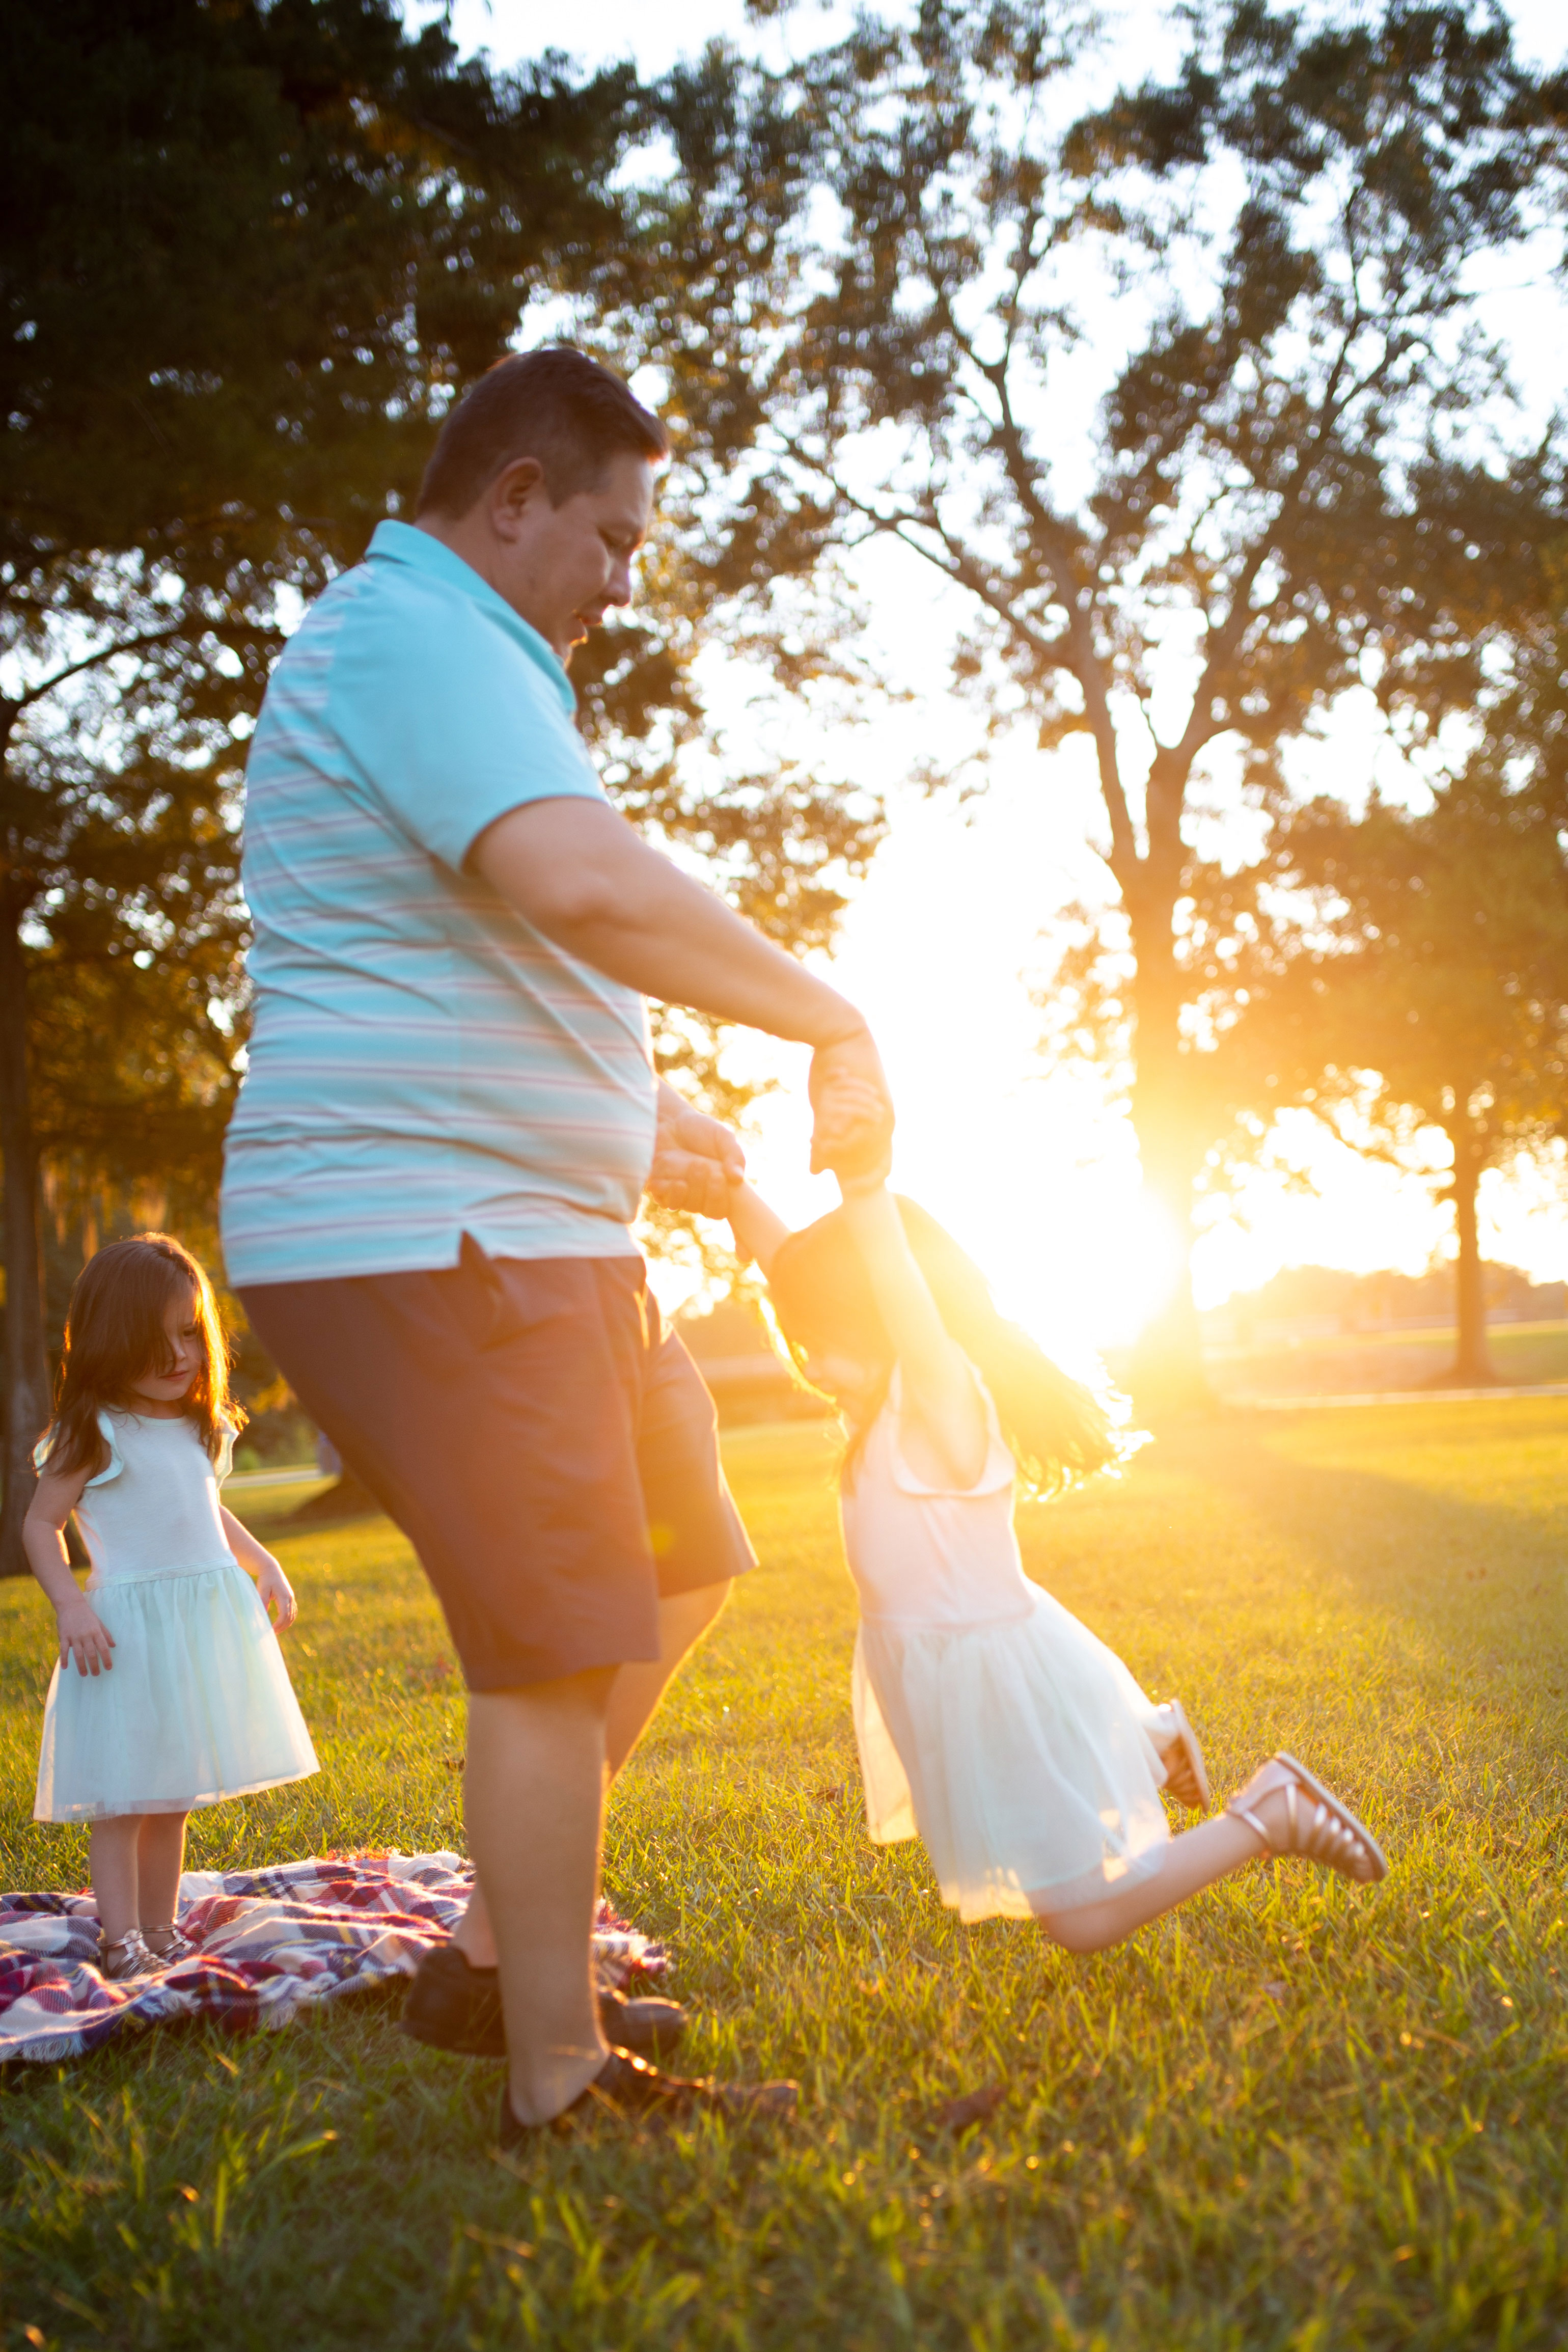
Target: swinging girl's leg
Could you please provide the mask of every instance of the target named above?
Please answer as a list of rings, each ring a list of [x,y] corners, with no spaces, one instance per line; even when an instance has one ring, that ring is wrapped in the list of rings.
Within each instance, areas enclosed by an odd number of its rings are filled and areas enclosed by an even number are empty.
[[[89,1858],[91,1879],[105,1942],[117,1942],[139,1924],[138,1839],[145,1816],[120,1815],[92,1821],[89,1831]]]
[[[1253,1860],[1265,1850],[1263,1841],[1242,1822],[1223,1813],[1172,1838],[1158,1872],[1124,1891],[1098,1902],[1040,1916],[1041,1928],[1050,1938],[1074,1952],[1100,1951],[1119,1943],[1140,1927]]]
[[[1373,1884],[1386,1874],[1387,1864],[1371,1833],[1340,1801],[1293,1758],[1281,1751],[1260,1767],[1221,1815],[1176,1837],[1166,1848],[1158,1873],[1120,1895],[1041,1917],[1043,1931],[1068,1948],[1082,1952],[1105,1948],[1262,1853],[1302,1854],[1362,1884]]]
[[[141,1926],[145,1933],[165,1930],[172,1925],[177,1908],[179,1881],[183,1868],[188,1816],[182,1813],[148,1814],[141,1821],[138,1852]]]

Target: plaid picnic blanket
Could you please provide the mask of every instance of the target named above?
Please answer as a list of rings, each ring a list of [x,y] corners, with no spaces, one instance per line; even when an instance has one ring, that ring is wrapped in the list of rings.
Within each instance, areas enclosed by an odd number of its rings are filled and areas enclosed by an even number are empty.
[[[179,2018],[209,2017],[234,2032],[281,2026],[306,2006],[413,1973],[425,1948],[449,1936],[472,1887],[472,1869],[455,1853],[386,1853],[308,1858],[256,1872],[188,1872],[182,1877],[178,1925],[199,1949],[167,1973],[117,1982],[106,1980],[98,1967],[99,1924],[92,1894],[16,1893],[0,1895],[0,2062],[56,2062],[90,2053],[120,2032]],[[635,1977],[658,1977],[667,1965],[664,1951],[601,1903],[593,1939],[601,1981],[618,1989]]]

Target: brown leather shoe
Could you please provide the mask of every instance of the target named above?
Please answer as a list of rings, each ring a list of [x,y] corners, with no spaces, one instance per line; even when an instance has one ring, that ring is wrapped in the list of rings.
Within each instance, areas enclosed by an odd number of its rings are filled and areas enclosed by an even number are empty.
[[[507,2151],[526,2143],[533,2132],[597,2106],[614,2116],[676,2119],[706,2109],[739,2117],[757,2116],[782,2117],[795,2114],[799,2097],[798,2084],[785,2079],[750,2086],[681,2078],[664,2074],[625,2050],[612,2049],[597,2076],[562,2115],[539,2126],[525,2124],[515,2115],[507,2083],[501,2088],[497,2137],[500,2147]]]
[[[497,1969],[474,1968],[455,1945],[443,1942],[425,1951],[410,1989],[401,2022],[403,2032],[425,2045],[463,2055],[503,2057],[507,2048]],[[656,1999],[630,2000],[608,1990],[599,1995],[600,2022],[607,2040],[641,2056],[665,2055],[678,2045],[686,2022],[684,2011],[673,2001]]]

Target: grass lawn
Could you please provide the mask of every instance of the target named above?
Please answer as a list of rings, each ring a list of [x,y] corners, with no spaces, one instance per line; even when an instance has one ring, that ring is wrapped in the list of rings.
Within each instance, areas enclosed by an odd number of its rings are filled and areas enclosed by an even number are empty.
[[[1362,1895],[1297,1864],[1257,1867],[1105,1958],[1072,1959],[1018,1924],[964,1929],[939,1907],[919,1848],[872,1849],[863,1832],[847,1700],[852,1602],[838,1556],[827,1440],[814,1425],[743,1431],[728,1445],[731,1474],[762,1558],[615,1792],[605,1866],[609,1892],[673,1948],[697,2068],[801,2079],[800,2123],[646,2131],[597,2120],[503,2160],[490,2140],[497,2071],[404,2043],[386,2000],[352,2000],[273,2036],[152,2035],[67,2068],[24,2070],[4,2091],[0,2343],[132,2347],[1559,2347],[1568,2341],[1568,1931],[1564,1931],[1568,1400],[1235,1415],[1168,1437],[1121,1482],[1024,1515],[1030,1568],[1120,1649],[1155,1696],[1183,1695],[1225,1787],[1276,1744],[1295,1748],[1364,1809],[1395,1861],[1386,1886]],[[280,1542],[303,1604],[290,1661],[325,1766],[318,1780],[196,1817],[192,1861],[233,1865],[332,1847],[457,1843],[462,1710],[442,1627],[406,1549],[383,1521]],[[6,1885],[79,1885],[86,1839],[27,1821],[49,1630],[41,1595],[0,1587],[0,1821]],[[990,2122],[956,2137],[932,2120],[944,2100],[995,2082],[1006,2095]],[[264,1535],[297,1497],[274,1488],[246,1500]]]
[[[1435,1328],[1319,1335],[1291,1342],[1270,1341],[1216,1347],[1206,1351],[1207,1370],[1216,1389],[1226,1398],[1343,1394],[1414,1391],[1437,1382],[1453,1364],[1457,1337],[1451,1328]],[[1486,1339],[1493,1372],[1499,1385],[1521,1386],[1568,1381],[1568,1322],[1545,1321],[1490,1327]]]

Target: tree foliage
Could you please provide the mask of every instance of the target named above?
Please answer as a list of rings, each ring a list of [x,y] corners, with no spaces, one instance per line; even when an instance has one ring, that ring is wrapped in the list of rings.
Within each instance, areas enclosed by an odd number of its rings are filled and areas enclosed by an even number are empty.
[[[1424,809],[1375,796],[1360,815],[1332,796],[1280,811],[1260,873],[1271,918],[1257,926],[1231,976],[1240,1011],[1218,1046],[1215,1071],[1239,1105],[1310,1108],[1342,1139],[1405,1165],[1420,1164],[1422,1130],[1442,1132],[1450,1163],[1437,1190],[1454,1203],[1457,1242],[1457,1378],[1470,1381],[1489,1377],[1476,1193],[1485,1171],[1543,1150],[1568,1130],[1568,721],[1564,693],[1564,630],[1548,617],[1523,639],[1515,673],[1495,700],[1482,740]]]
[[[1284,751],[1349,687],[1371,684],[1387,717],[1419,735],[1476,699],[1490,647],[1541,605],[1543,519],[1558,499],[1554,456],[1522,450],[1504,372],[1473,329],[1473,265],[1534,235],[1561,184],[1563,94],[1516,60],[1501,13],[1460,3],[1312,19],[1241,0],[1194,28],[1179,71],[1086,110],[1077,98],[1089,34],[1073,12],[982,0],[929,0],[906,26],[870,19],[781,82],[716,56],[670,85],[669,131],[679,163],[669,231],[681,272],[661,302],[628,298],[623,330],[664,367],[706,478],[703,511],[716,566],[793,580],[871,538],[894,541],[956,591],[969,616],[956,667],[995,728],[1027,727],[1048,755],[1073,734],[1089,739],[1104,815],[1104,854],[1127,940],[1133,1107],[1147,1185],[1181,1234],[1211,1133],[1193,1095],[1206,890],[1194,791],[1229,797],[1278,780]],[[1185,1293],[1165,1339],[1189,1364],[1196,1338]],[[1100,396],[1093,426],[1072,428],[1088,372]]]
[[[204,1238],[246,1020],[236,852],[244,751],[271,664],[299,606],[361,552],[382,513],[407,511],[436,425],[451,398],[505,350],[531,296],[588,287],[632,236],[611,181],[647,109],[629,68],[581,79],[553,59],[505,75],[460,57],[440,24],[411,36],[393,0],[0,0],[0,45],[17,92],[0,173],[5,428],[0,456],[0,1141],[5,1185],[7,1483],[0,1555],[13,1567],[28,1448],[47,1411],[37,1223],[39,1167],[62,1219],[157,1200]],[[819,937],[834,904],[810,791],[767,777],[704,797],[680,786],[674,761],[700,715],[690,670],[704,595],[666,559],[668,626],[609,632],[586,680],[588,717],[630,810],[720,863],[787,935]],[[681,1047],[700,1078],[712,1044],[694,1034]]]

